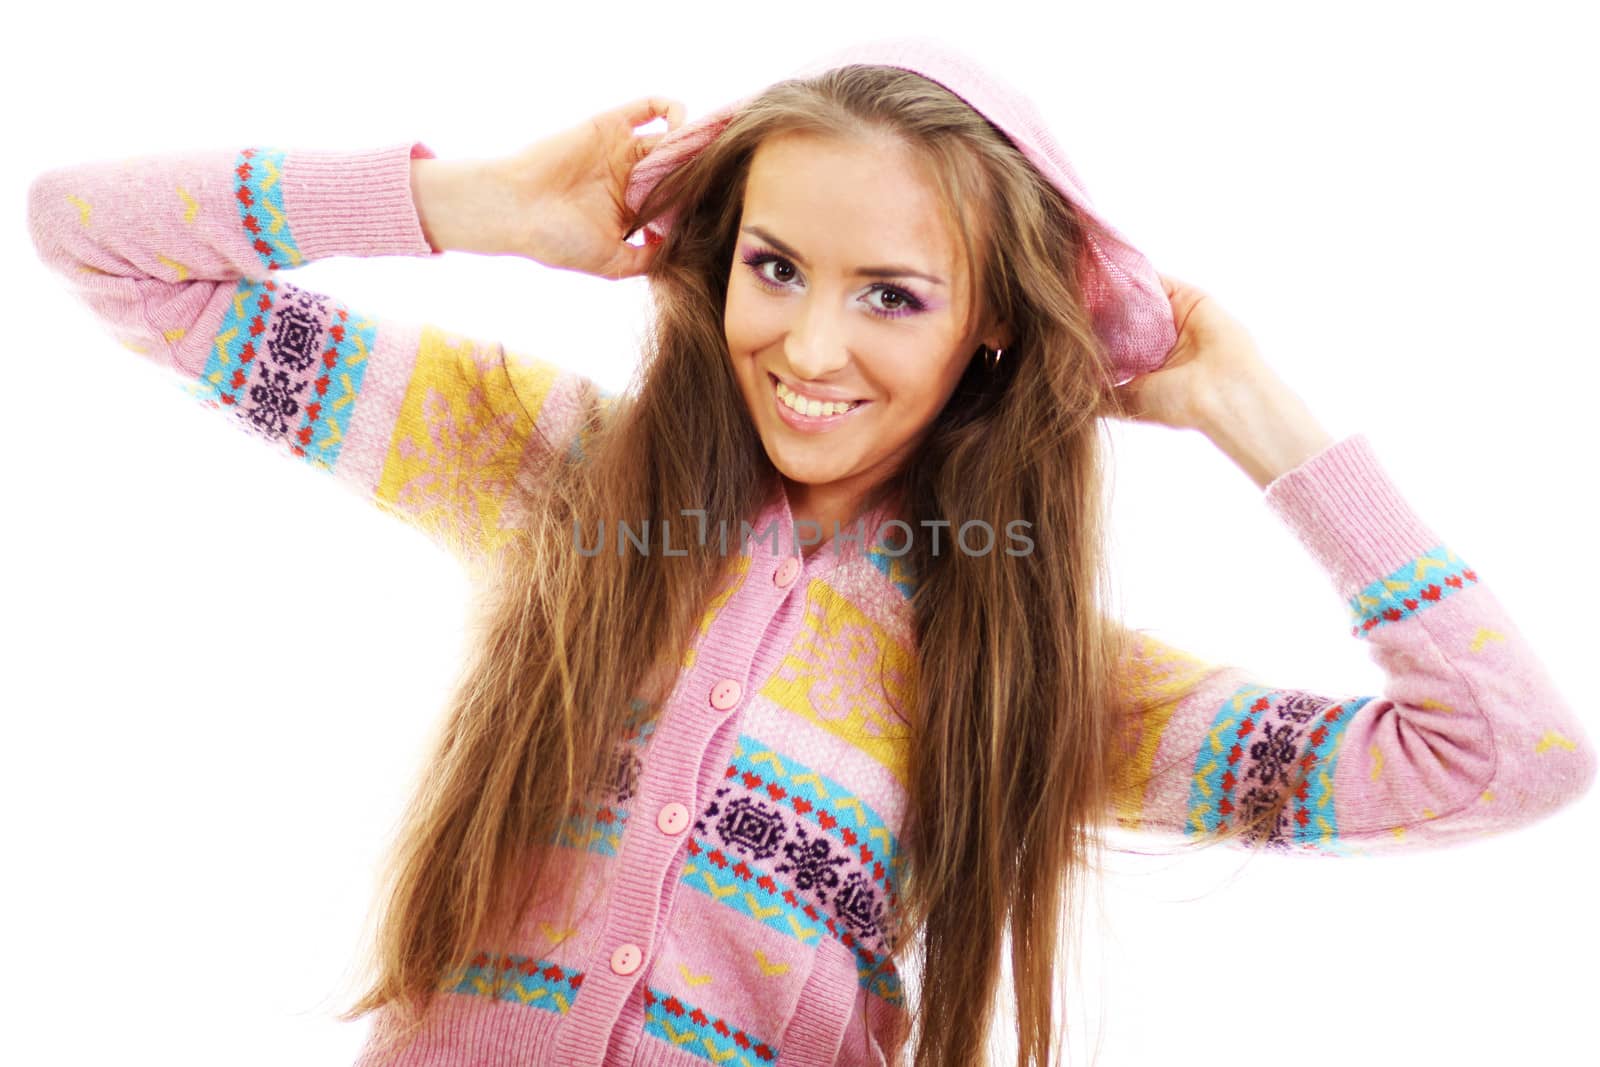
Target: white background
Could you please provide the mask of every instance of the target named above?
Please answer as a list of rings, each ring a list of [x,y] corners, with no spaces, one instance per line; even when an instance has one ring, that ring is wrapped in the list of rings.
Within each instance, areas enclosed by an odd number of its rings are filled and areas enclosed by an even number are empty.
[[[253,4],[31,5],[11,18],[3,183],[9,383],[0,429],[8,470],[3,601],[4,845],[0,1062],[349,1065],[367,1028],[329,1019],[362,933],[378,860],[463,654],[464,576],[426,540],[316,473],[226,426],[109,336],[36,259],[24,228],[26,183],[51,166],[150,152],[256,145],[354,150],[419,138],[444,158],[501,155],[640,94],[675,96],[696,116],[848,39],[898,32],[936,33],[970,49],[1038,98],[1102,211],[1163,270],[1205,288],[1247,324],[1268,358],[1335,436],[1364,431],[1418,513],[1490,583],[1595,735],[1593,664],[1596,340],[1595,36],[1569,5],[1130,3],[575,5],[453,3],[421,8],[283,0]],[[1218,851],[1178,863],[1116,860],[1074,1010],[1074,1063],[1096,1042],[1105,1067],[1162,1063],[1575,1063],[1593,1043],[1597,799],[1592,795],[1524,832],[1420,856],[1307,863]],[[1265,683],[1342,695],[1381,693],[1384,678],[1346,631],[1343,603],[1242,472],[1200,435],[1117,427],[1117,567],[1127,618],[1203,655],[1250,666]],[[626,382],[646,301],[642,278],[614,284],[517,260],[453,254],[442,260],[333,260],[304,267],[295,280],[371,314],[429,322],[582,368],[610,388]]]

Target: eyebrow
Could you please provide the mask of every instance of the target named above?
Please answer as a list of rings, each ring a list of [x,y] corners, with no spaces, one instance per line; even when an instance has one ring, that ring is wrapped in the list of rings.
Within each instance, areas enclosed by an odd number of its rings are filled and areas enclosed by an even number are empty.
[[[913,276],[933,284],[942,286],[946,284],[943,279],[905,266],[888,265],[863,267],[857,269],[853,272],[856,276],[884,278],[891,278],[899,276]],[[745,226],[741,231],[758,237],[774,246],[782,253],[803,265],[807,265],[805,259],[796,250],[765,230],[752,226]]]

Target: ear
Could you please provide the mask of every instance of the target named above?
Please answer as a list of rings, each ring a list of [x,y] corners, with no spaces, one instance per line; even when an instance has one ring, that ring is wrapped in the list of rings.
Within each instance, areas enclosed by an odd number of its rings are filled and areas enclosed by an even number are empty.
[[[991,349],[1004,349],[1009,348],[1012,342],[1013,334],[1008,323],[1000,322],[992,325],[983,333],[982,342]]]

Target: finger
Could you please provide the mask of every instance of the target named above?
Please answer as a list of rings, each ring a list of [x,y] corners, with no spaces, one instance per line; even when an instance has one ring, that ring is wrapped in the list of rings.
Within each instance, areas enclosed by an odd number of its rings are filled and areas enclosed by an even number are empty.
[[[1174,276],[1157,272],[1166,290],[1169,300],[1174,302],[1183,301],[1196,302],[1207,294],[1193,285]]]
[[[629,102],[616,110],[631,127],[641,126],[658,117],[666,119],[669,129],[674,129],[682,123],[686,110],[682,103],[669,98],[652,96],[642,98]]]

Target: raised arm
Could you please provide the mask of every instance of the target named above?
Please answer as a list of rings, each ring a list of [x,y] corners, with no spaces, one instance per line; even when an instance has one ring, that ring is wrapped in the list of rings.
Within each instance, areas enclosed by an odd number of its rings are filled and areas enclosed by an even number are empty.
[[[1264,498],[1323,568],[1350,610],[1348,636],[1366,642],[1387,679],[1382,694],[1321,694],[1256,678],[1236,666],[1209,664],[1145,634],[1134,633],[1120,674],[1127,745],[1115,816],[1124,828],[1201,838],[1218,834],[1288,798],[1286,807],[1263,834],[1229,843],[1330,855],[1417,850],[1471,840],[1536,822],[1587,792],[1596,778],[1596,750],[1583,725],[1478,571],[1421,522],[1380,464],[1364,434],[1341,439],[1267,484]]]
[[[287,453],[332,473],[341,483],[416,527],[465,561],[490,553],[517,524],[513,476],[537,455],[580,446],[589,417],[610,404],[595,384],[575,372],[430,325],[373,318],[331,297],[291,284],[285,272],[330,256],[440,255],[425,238],[412,181],[414,160],[433,159],[425,145],[412,143],[352,152],[294,151],[260,146],[82,164],[44,172],[29,187],[29,225],[38,253],[121,344],[173,372],[191,395]]]

